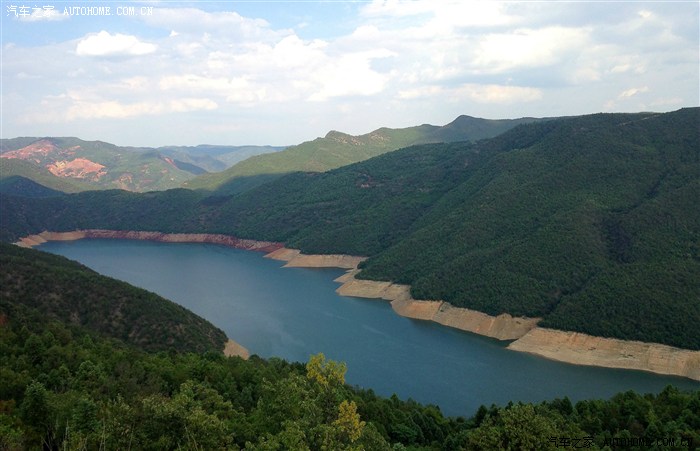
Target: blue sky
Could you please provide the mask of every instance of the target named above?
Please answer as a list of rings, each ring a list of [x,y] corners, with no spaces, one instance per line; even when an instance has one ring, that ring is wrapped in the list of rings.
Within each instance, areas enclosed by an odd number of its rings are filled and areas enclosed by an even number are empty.
[[[488,118],[544,117],[607,112],[665,111],[699,105],[699,8],[698,1],[665,2],[415,1],[385,0],[359,2],[337,1],[147,1],[2,1],[2,137],[31,136],[74,136],[136,146],[215,144],[295,144],[321,136],[332,129],[359,135],[383,126],[404,127],[426,123],[442,126],[462,114]],[[110,16],[63,14],[64,10],[109,7]],[[117,15],[133,6],[134,16]],[[23,10],[34,15],[20,17]]]

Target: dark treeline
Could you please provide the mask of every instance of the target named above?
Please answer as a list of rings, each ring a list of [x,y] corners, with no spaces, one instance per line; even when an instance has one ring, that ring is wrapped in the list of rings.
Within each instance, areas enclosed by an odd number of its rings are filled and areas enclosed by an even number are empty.
[[[93,303],[121,304],[124,293],[111,280],[63,258],[2,246],[0,315],[0,449],[238,449],[261,450],[305,449],[316,450],[467,450],[495,449],[544,450],[577,444],[592,449],[609,449],[621,444],[635,444],[628,449],[668,449],[697,449],[700,438],[700,392],[681,392],[670,386],[657,395],[620,394],[609,400],[581,401],[573,404],[567,399],[534,404],[482,407],[469,418],[447,418],[437,408],[399,399],[378,397],[374,393],[344,384],[345,365],[316,354],[306,365],[278,360],[226,358],[212,345],[207,352],[187,352],[202,348],[199,336],[183,335],[178,345],[164,350],[162,333],[144,334],[135,341],[107,323],[120,317],[115,309],[105,313],[100,324],[74,320],[72,303],[82,297]],[[142,304],[141,325],[148,328],[171,315],[169,306],[156,296],[139,295],[134,287],[132,295]],[[36,301],[32,289],[18,289],[8,281],[22,279],[14,285],[26,285],[44,279],[44,292],[57,293],[69,288],[75,297],[71,303],[60,301],[48,312],[46,303]],[[191,327],[193,314],[186,312],[170,323],[171,328]],[[101,293],[104,285],[113,289]],[[44,274],[49,264],[53,272]]]
[[[430,144],[406,148],[324,173],[293,173],[236,196],[183,190],[135,194],[118,191],[91,192],[40,199],[4,196],[0,200],[0,238],[7,241],[44,230],[65,231],[83,228],[223,233],[245,238],[280,241],[309,253],[343,253],[369,256],[359,277],[410,284],[416,299],[438,299],[491,314],[503,313],[544,318],[541,325],[603,336],[662,343],[690,349],[700,349],[700,245],[700,209],[696,208],[700,192],[700,137],[697,131],[700,109],[694,108],[663,114],[601,114],[521,125],[495,138],[474,143]]]
[[[151,292],[99,274],[84,266],[63,257],[33,250],[24,249],[0,242],[0,300],[20,301],[23,308],[38,312],[44,317],[81,326],[97,334],[115,338],[149,351],[175,350],[185,352],[222,351],[227,339],[225,333],[204,319],[184,308]]]

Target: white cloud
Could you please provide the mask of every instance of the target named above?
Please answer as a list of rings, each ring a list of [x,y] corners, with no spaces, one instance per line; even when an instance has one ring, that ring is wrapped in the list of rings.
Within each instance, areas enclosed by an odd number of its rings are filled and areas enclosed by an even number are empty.
[[[217,108],[217,104],[213,101],[209,99],[199,98],[184,98],[180,99],[174,99],[167,101],[145,101],[133,103],[124,103],[117,101],[88,102],[80,101],[75,102],[65,111],[65,118],[70,121],[89,119],[98,119],[107,118],[120,119],[132,117],[157,115],[164,114],[189,112],[203,110],[212,110]]]
[[[646,86],[638,88],[631,88],[624,91],[617,97],[622,98],[627,98],[635,96],[640,93],[644,93],[649,91],[649,88]]]
[[[391,56],[391,52],[382,49],[374,51],[343,55],[318,68],[312,76],[320,86],[308,99],[315,102],[328,100],[332,98],[356,95],[363,96],[368,96],[380,93],[384,88],[390,76],[374,71],[371,67],[371,60]]]
[[[444,92],[443,88],[436,86],[422,86],[417,88],[404,90],[400,90],[397,95],[398,98],[402,100],[407,100],[427,98],[435,97],[440,94]]]
[[[159,82],[159,88],[164,91],[178,91],[184,93],[205,93],[223,97],[227,102],[244,105],[248,105],[266,100],[266,89],[262,86],[256,86],[251,83],[244,77],[231,78],[221,77],[205,77],[193,74],[185,74],[187,75],[163,77]]]
[[[454,99],[466,98],[479,103],[500,104],[510,104],[526,102],[532,102],[542,98],[542,90],[528,87],[496,85],[492,84],[485,85],[473,84],[465,84],[454,91]]]
[[[103,30],[96,34],[92,34],[85,37],[78,42],[76,49],[76,55],[81,56],[99,57],[102,56],[138,56],[150,54],[156,51],[157,46],[153,44],[140,41],[137,37],[130,35],[126,35],[117,33],[113,35],[108,32]]]
[[[194,8],[173,8],[157,7],[157,13],[150,16],[144,16],[140,18],[148,25],[165,29],[176,35],[188,34],[193,35],[201,35],[206,32],[219,36],[233,36],[243,39],[262,39],[278,33],[272,31],[268,22],[262,19],[244,17],[233,11],[209,12]]]
[[[475,67],[481,71],[488,73],[498,73],[523,68],[550,66],[560,62],[565,58],[576,53],[588,44],[590,30],[559,27],[549,27],[542,29],[522,29],[506,33],[496,33],[487,35],[480,40],[474,63]]]

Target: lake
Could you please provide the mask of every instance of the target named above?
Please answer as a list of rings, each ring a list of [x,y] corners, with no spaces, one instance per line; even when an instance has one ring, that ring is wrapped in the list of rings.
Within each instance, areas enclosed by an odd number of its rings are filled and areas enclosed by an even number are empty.
[[[327,269],[283,268],[284,262],[264,258],[263,254],[208,244],[162,243],[144,241],[84,239],[77,241],[44,243],[38,249],[72,258],[99,272],[159,294],[191,310],[224,330],[229,337],[259,356],[306,362],[310,355],[322,352],[327,358],[347,362],[346,381],[386,396],[397,394],[400,398],[438,405],[445,414],[472,416],[480,405],[504,405],[511,401],[535,402],[567,396],[572,400],[607,398],[619,392],[630,390],[656,393],[670,383],[684,389],[700,389],[700,383],[683,378],[657,375],[639,371],[609,369],[565,364],[506,349],[505,343],[431,323],[397,316],[387,301],[338,296],[334,290],[340,285],[334,281],[344,270]]]

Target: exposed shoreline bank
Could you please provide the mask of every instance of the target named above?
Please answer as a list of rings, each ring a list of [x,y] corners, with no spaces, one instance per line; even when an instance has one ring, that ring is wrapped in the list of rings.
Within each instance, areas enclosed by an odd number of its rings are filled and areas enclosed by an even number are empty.
[[[85,238],[106,239],[125,239],[144,240],[161,242],[200,243],[218,244],[241,249],[270,253],[283,247],[283,243],[243,239],[239,239],[231,236],[219,234],[189,233],[167,233],[144,231],[120,231],[97,229],[86,229],[69,232],[52,232],[46,231],[22,238],[14,244],[24,247],[33,247],[48,241],[71,241]]]
[[[493,316],[471,309],[455,307],[446,302],[437,300],[415,300],[410,293],[410,286],[392,283],[356,279],[355,275],[359,272],[357,265],[366,258],[343,255],[305,255],[296,250],[281,248],[265,256],[287,262],[286,267],[335,267],[349,270],[335,281],[342,284],[336,291],[339,295],[387,300],[397,314],[408,318],[431,321],[461,330],[502,340],[514,340],[508,345],[508,349],[529,353],[553,360],[574,364],[647,371],[659,374],[678,376],[700,381],[700,351],[694,351],[658,344],[591,336],[586,334],[538,327],[539,318],[514,317],[508,314]]]
[[[61,241],[91,238],[133,239],[166,242],[180,242],[220,244],[241,249],[265,252],[265,257],[285,261],[285,267],[307,267],[311,268],[334,267],[348,270],[345,274],[335,280],[342,285],[336,290],[339,295],[388,300],[396,313],[407,318],[433,321],[443,325],[501,340],[515,340],[508,345],[508,349],[533,354],[550,359],[568,363],[612,368],[633,369],[684,377],[700,381],[700,352],[677,348],[665,345],[591,336],[584,334],[537,327],[540,318],[513,317],[506,313],[495,317],[470,309],[455,307],[446,302],[437,300],[418,300],[411,298],[409,286],[397,284],[356,279],[359,264],[365,257],[342,255],[306,255],[297,250],[285,248],[281,243],[238,239],[227,235],[197,234],[98,230],[92,229],[69,232],[45,232],[23,238],[14,244],[25,247],[32,247],[48,241]],[[223,351],[227,355],[236,355],[246,358],[250,355],[247,349],[230,340]]]

